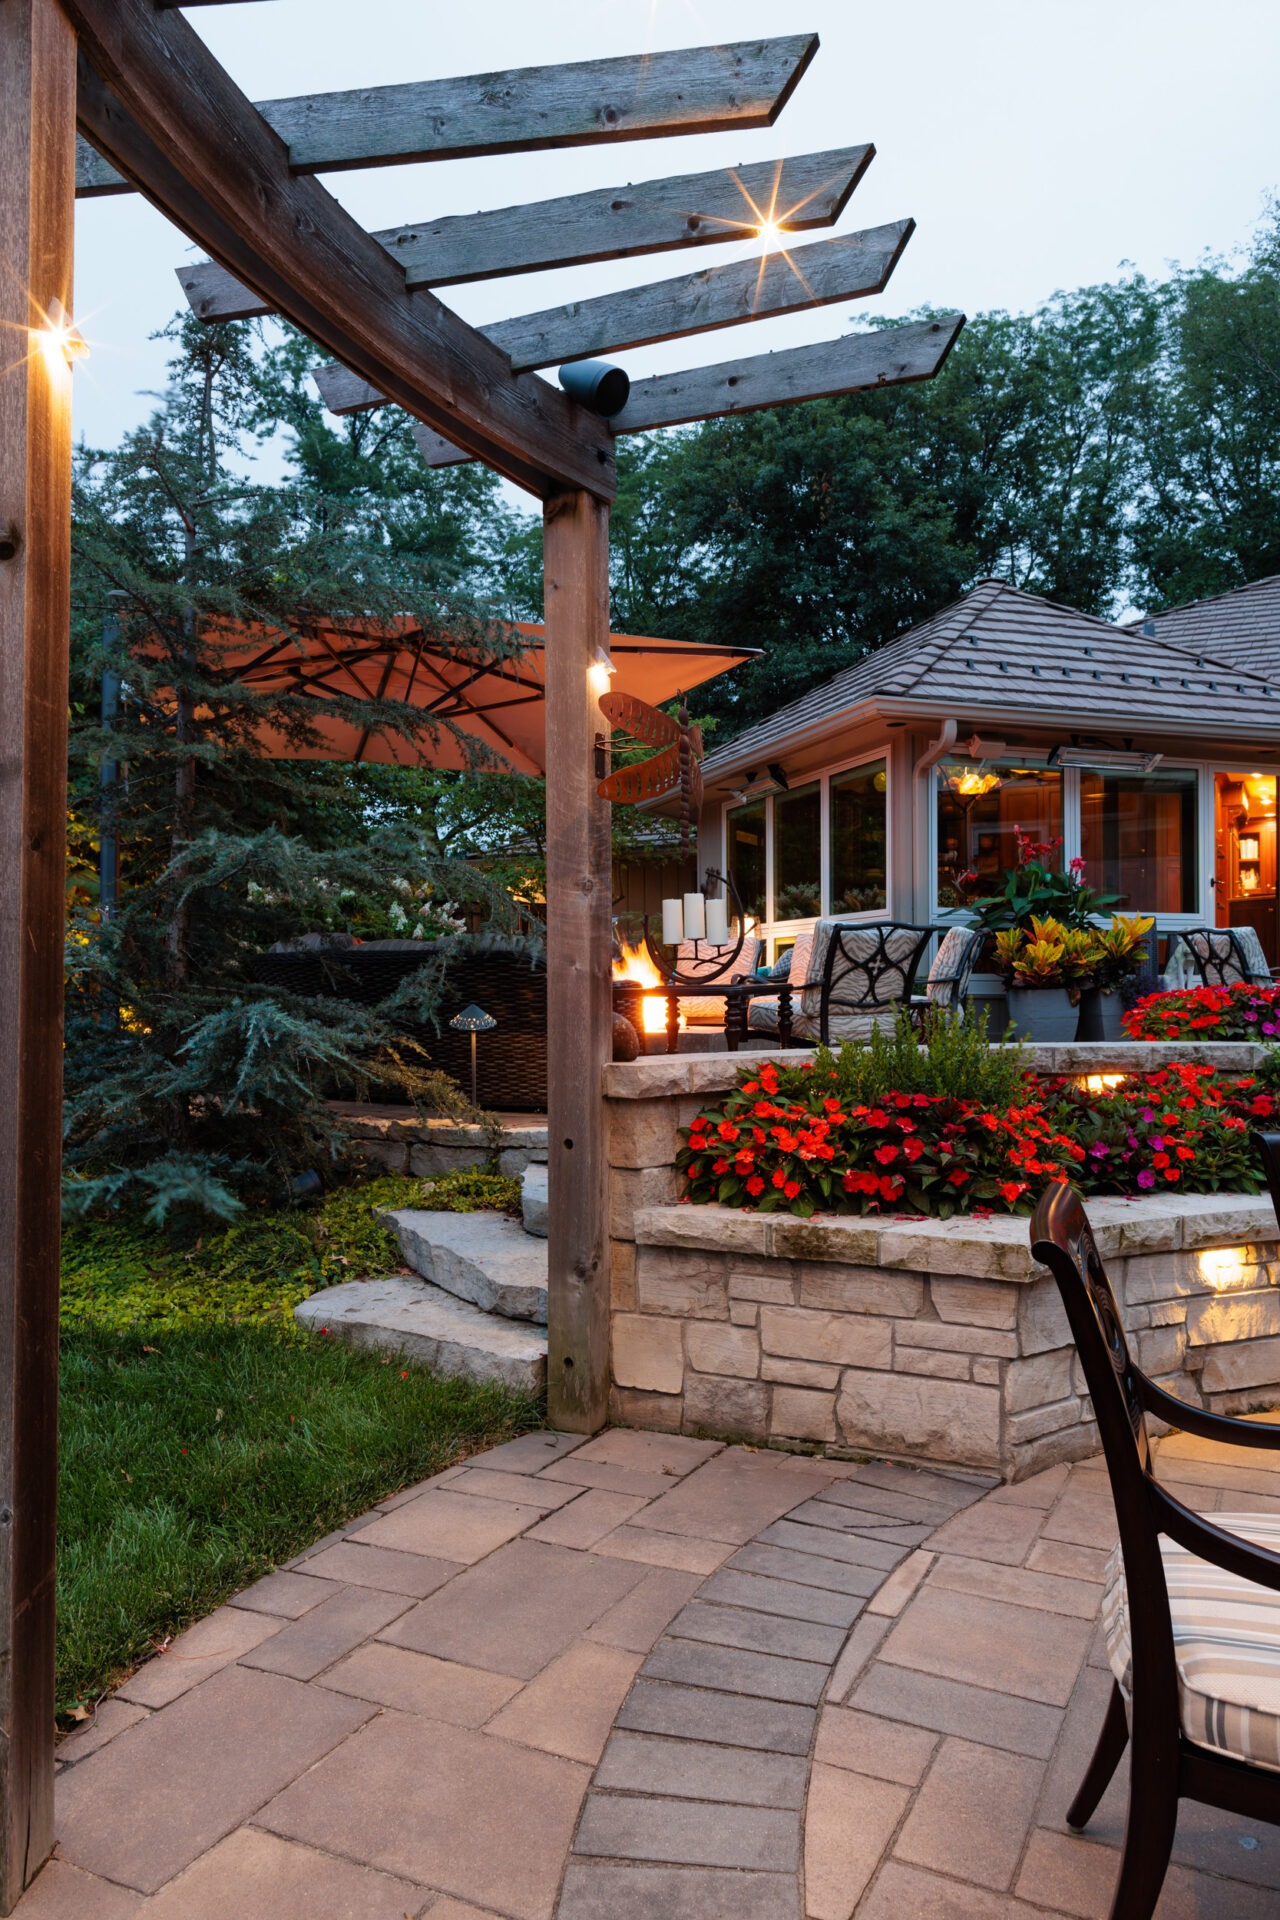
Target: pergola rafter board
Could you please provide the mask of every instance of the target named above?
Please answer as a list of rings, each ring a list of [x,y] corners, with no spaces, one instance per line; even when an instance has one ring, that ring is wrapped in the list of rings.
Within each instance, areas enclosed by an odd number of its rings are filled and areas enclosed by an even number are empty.
[[[963,315],[947,315],[934,319],[646,379],[633,384],[627,406],[608,423],[617,435],[931,379],[939,371],[965,324]],[[461,464],[471,456],[439,435],[414,431],[422,459],[433,468]]]
[[[907,220],[702,271],[695,274],[612,293],[477,329],[507,353],[516,372],[721,328],[882,292],[915,226]],[[337,364],[317,368],[313,375],[326,408],[337,416],[383,404],[386,398]]]
[[[438,287],[752,238],[767,219],[791,233],[834,225],[875,154],[872,144],[865,145],[574,194],[546,201],[381,230],[371,235],[397,261],[410,287]],[[248,318],[273,311],[258,295],[212,261],[178,267],[176,274],[194,312],[203,320]]]
[[[290,174],[286,149],[179,13],[157,14],[146,0],[61,0],[81,39],[78,119],[164,213],[308,333],[426,422],[540,497],[581,485],[600,497],[611,497],[614,485],[609,437],[602,423],[535,376],[513,377],[505,357],[424,289],[409,297],[399,267],[313,177]]]
[[[773,124],[818,49],[817,34],[800,34],[744,42],[322,93],[257,103],[259,113],[289,146],[289,166],[296,172],[330,171],[765,127]],[[77,192],[81,197],[130,192],[133,185],[83,138],[77,151]]]

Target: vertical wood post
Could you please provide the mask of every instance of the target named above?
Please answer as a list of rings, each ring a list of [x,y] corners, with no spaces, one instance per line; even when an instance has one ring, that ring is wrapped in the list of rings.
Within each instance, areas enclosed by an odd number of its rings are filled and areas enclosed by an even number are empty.
[[[54,1617],[61,1066],[70,543],[71,376],[68,364],[40,328],[58,300],[71,312],[76,87],[74,34],[55,0],[0,0],[0,1912],[8,1915],[53,1844]]]
[[[547,811],[549,1286],[548,1400],[550,1425],[567,1431],[594,1432],[607,1420],[609,1383],[609,1292],[606,1149],[602,1070],[611,1052],[611,844],[609,803],[597,796],[593,742],[604,726],[590,668],[609,641],[608,507],[582,491],[553,497],[545,506],[544,536]]]

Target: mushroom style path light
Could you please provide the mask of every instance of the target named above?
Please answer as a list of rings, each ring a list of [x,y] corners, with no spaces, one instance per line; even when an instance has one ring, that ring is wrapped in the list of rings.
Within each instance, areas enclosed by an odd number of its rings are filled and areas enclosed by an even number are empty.
[[[468,1033],[470,1037],[471,1099],[473,1108],[478,1107],[477,1046],[477,1035],[481,1032],[487,1032],[496,1029],[497,1021],[473,1003],[451,1018],[449,1026],[456,1031]]]
[[[403,407],[430,465],[477,458],[537,497],[544,513],[549,1067],[548,1411],[554,1426],[591,1433],[606,1421],[610,1383],[604,1070],[611,1041],[610,817],[592,768],[600,717],[590,669],[609,644],[609,520],[616,435],[933,377],[964,324],[956,313],[634,381],[621,410],[603,418],[535,371],[881,292],[914,229],[910,220],[581,299],[474,329],[439,298],[453,284],[729,242],[834,227],[875,154],[871,142],[743,164],[619,187],[616,153],[593,189],[544,203],[365,232],[317,176],[330,171],[720,132],[771,128],[819,49],[813,33],[464,77],[423,79],[253,105],[172,0],[0,0],[0,684],[7,690],[0,711],[0,975],[0,1276],[0,1506],[0,1659],[12,1682],[0,1699],[0,1913],[8,1913],[53,1846],[53,1608],[62,957],[70,552],[70,414],[66,352],[31,352],[30,332],[55,298],[70,315],[74,195],[141,192],[210,258],[183,268],[182,286],[201,319],[278,312],[317,343],[327,405]]]

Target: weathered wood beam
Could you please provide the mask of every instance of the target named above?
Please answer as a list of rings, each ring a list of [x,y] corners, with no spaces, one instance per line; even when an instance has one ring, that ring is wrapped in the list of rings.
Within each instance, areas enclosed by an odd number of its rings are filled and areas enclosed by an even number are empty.
[[[817,34],[797,34],[762,40],[318,94],[258,103],[260,113],[289,146],[289,164],[296,171],[314,172],[772,126],[818,49]],[[130,183],[84,144],[77,160],[77,187],[82,196],[131,191]],[[215,4],[221,0],[187,0],[192,4]]]
[[[71,312],[74,199],[75,40],[57,0],[0,0],[0,876],[0,1434],[0,1913],[9,1914],[53,1846],[54,1624],[63,970],[70,570],[71,372],[46,323],[58,306]]]
[[[908,219],[877,228],[582,301],[477,329],[507,352],[515,370],[527,370],[715,329],[882,292],[915,226]],[[385,398],[343,367],[330,363],[312,374],[327,410],[340,416],[384,404]]]
[[[948,315],[932,320],[654,378],[634,383],[627,407],[608,423],[615,433],[626,433],[932,378],[940,369],[965,323],[963,315]],[[470,456],[440,436],[417,435],[419,450],[427,466],[440,467],[462,463]]]
[[[603,724],[592,679],[597,653],[609,649],[608,509],[581,492],[548,501],[544,509],[545,672],[547,765],[556,775],[546,783],[549,1234],[548,1241],[548,1423],[561,1431],[594,1432],[607,1420],[610,1373],[610,1275],[607,1221],[607,1164],[603,1069],[611,1054],[611,929],[612,897],[610,806],[597,793],[593,747]]]
[[[627,406],[609,422],[615,434],[628,433],[868,389],[928,379],[936,375],[964,325],[964,315],[949,315],[918,323],[845,337],[837,340],[641,380],[633,384]]]
[[[371,235],[400,263],[410,286],[442,286],[753,237],[766,219],[792,232],[834,225],[874,155],[874,146],[866,145],[565,196],[552,200],[379,231]],[[259,298],[210,262],[177,269],[179,279],[195,314],[204,320],[242,318],[270,311]]]
[[[605,425],[535,376],[512,376],[506,358],[425,290],[409,293],[400,268],[313,177],[290,174],[285,146],[238,89],[188,22],[177,12],[157,13],[149,0],[62,0],[81,38],[80,126],[176,224],[321,345],[427,423],[539,497],[581,486],[602,498],[614,491],[612,451]]]

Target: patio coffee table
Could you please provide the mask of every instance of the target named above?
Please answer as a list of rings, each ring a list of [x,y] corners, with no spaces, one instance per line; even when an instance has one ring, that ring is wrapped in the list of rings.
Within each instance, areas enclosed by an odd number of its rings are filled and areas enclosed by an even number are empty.
[[[737,1052],[749,1038],[748,1013],[750,998],[756,994],[765,994],[779,1001],[779,1020],[778,1037],[780,1046],[789,1045],[791,1038],[791,991],[786,982],[751,977],[727,982],[720,980],[697,983],[670,980],[663,990],[667,1005],[666,1052],[671,1055],[678,1051],[679,1001],[686,998],[717,997],[725,1000],[724,1033],[728,1052]]]

